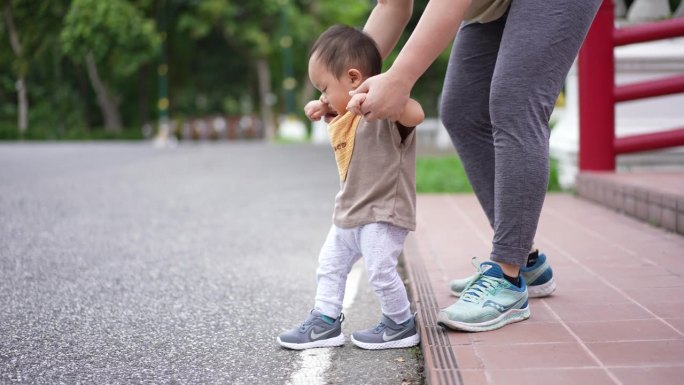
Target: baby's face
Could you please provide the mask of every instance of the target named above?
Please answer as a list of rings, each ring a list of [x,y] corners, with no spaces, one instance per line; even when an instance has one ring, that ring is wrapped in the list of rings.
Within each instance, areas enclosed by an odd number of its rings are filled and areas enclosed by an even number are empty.
[[[328,68],[319,61],[315,53],[310,59],[309,64],[309,76],[311,81],[315,88],[322,92],[320,100],[325,103],[336,113],[341,115],[346,112],[346,107],[350,99],[349,92],[357,87],[360,81],[348,73],[344,73],[339,79],[334,74],[330,72]]]

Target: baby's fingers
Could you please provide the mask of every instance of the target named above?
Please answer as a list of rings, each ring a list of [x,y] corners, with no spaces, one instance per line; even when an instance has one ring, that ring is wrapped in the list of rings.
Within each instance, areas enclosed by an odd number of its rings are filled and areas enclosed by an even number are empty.
[[[347,110],[350,111],[355,114],[359,115],[363,115],[361,108],[366,98],[366,94],[364,93],[360,93],[362,94],[357,94],[353,95],[349,102],[348,101]]]

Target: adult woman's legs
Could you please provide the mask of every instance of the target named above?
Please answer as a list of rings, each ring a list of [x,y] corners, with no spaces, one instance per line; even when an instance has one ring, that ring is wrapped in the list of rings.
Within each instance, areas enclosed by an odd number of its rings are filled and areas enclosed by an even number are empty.
[[[548,120],[567,73],[577,53],[601,0],[589,0],[574,2],[552,0],[543,2],[513,1],[507,15],[492,23],[466,25],[460,30],[455,43],[445,81],[441,110],[442,119],[460,156],[476,195],[495,231],[491,259],[504,264],[524,266],[531,248],[548,183]]]
[[[467,281],[456,303],[440,311],[438,323],[454,329],[472,331],[491,330],[529,318],[528,292],[524,280],[516,281],[519,269],[526,265],[536,230],[548,183],[548,120],[567,73],[585,36],[601,0],[572,1],[550,0],[539,2],[513,0],[507,14],[498,21],[481,25],[468,25],[459,32],[447,73],[442,110],[443,120],[458,151],[475,192],[494,229],[491,259],[499,264],[488,262],[477,265],[478,273]],[[551,275],[550,267],[540,266],[539,271],[545,274]]]
[[[568,1],[562,0],[549,0],[540,2],[522,1],[512,1],[507,17],[491,85],[490,98],[490,111],[495,159],[494,194],[494,234],[491,260],[524,267],[533,241],[548,184],[549,160],[548,156],[549,118],[568,71],[572,64],[597,10],[601,0]]]
[[[484,24],[474,23],[463,26],[459,32],[453,46],[446,74],[440,104],[440,116],[463,163],[466,173],[476,195],[493,229],[494,226],[494,193],[495,159],[491,121],[489,113],[489,99],[490,87],[505,23],[504,18],[493,22]]]

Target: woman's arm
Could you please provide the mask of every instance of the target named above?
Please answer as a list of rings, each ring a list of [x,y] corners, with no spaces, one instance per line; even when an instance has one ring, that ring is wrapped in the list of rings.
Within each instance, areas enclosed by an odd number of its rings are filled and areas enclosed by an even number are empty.
[[[385,59],[394,48],[399,39],[411,16],[413,7],[413,0],[378,0],[376,5],[373,9],[364,27],[364,32],[371,36],[376,43],[380,52],[382,58]]]
[[[470,0],[430,0],[411,36],[390,69],[384,73],[370,78],[350,94],[358,92],[368,94],[362,106],[361,111],[369,120],[389,118],[396,121],[407,102],[412,88],[418,79],[453,39],[463,19],[465,13],[470,4]]]
[[[388,72],[394,72],[395,77],[401,78],[412,87],[418,79],[427,69],[454,38],[466,12],[472,0],[431,0],[426,7],[415,29]]]

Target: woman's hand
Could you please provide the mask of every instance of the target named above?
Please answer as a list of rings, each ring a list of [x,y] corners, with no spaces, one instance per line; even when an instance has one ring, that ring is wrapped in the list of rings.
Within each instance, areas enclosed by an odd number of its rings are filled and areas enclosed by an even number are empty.
[[[430,0],[427,4],[416,27],[387,72],[368,79],[350,95],[357,93],[369,93],[361,108],[368,120],[388,118],[396,122],[408,100],[412,87],[444,49],[452,42],[468,8],[471,4],[471,0]],[[411,0],[379,0],[363,30],[368,33],[378,42],[382,56],[385,57],[394,46],[410,12],[412,4]]]
[[[400,79],[395,79],[390,71],[368,78],[357,88],[349,93],[353,96],[359,94],[367,94],[365,98],[354,112],[364,116],[367,121],[382,119],[389,119],[396,122],[400,117],[409,98],[411,88],[411,84]]]

